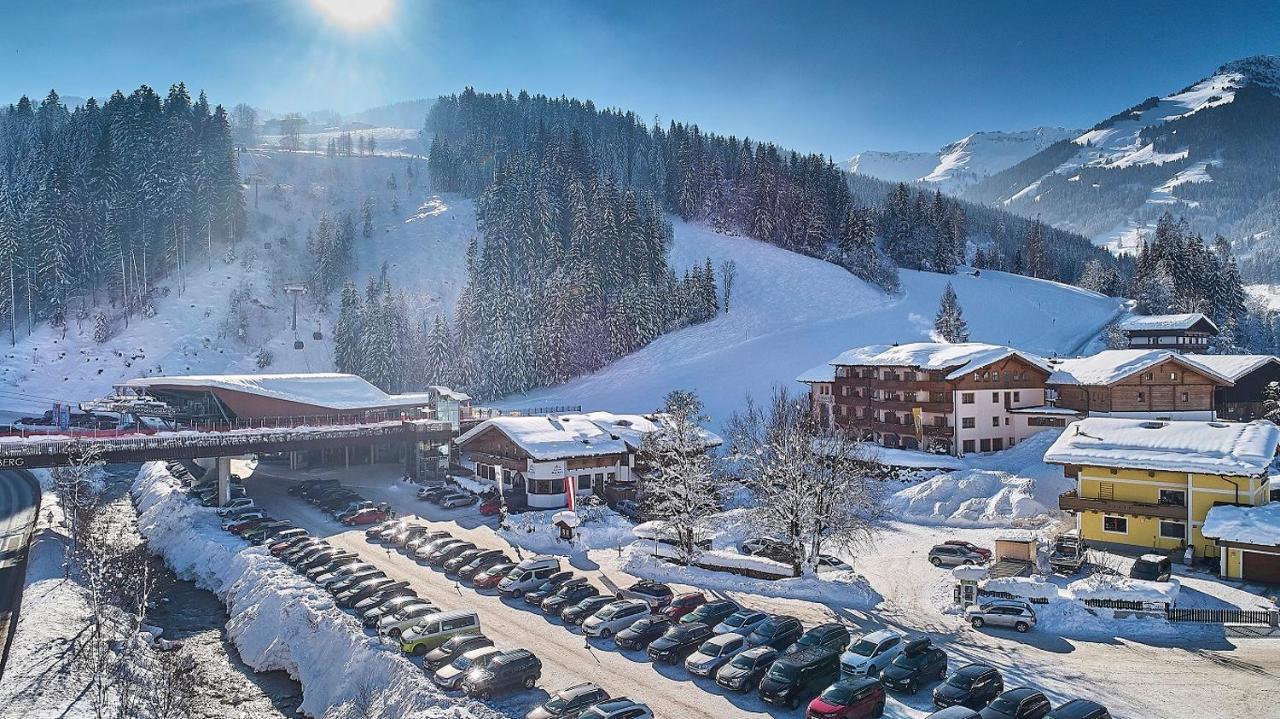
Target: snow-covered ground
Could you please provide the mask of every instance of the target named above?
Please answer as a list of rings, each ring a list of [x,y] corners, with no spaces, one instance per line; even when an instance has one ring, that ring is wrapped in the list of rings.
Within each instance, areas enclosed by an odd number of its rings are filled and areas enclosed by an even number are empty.
[[[947,192],[954,192],[976,183],[991,175],[1013,166],[1056,142],[1079,135],[1081,131],[1057,127],[1038,127],[1019,131],[978,131],[947,145],[935,153],[899,151],[893,152],[868,151],[854,156],[849,162],[850,171],[890,181],[920,182]]]
[[[716,427],[751,394],[763,399],[775,384],[803,390],[794,380],[800,373],[854,346],[927,340],[945,283],[954,285],[974,340],[1009,345],[1048,356],[1080,353],[1121,310],[1121,301],[1069,286],[994,271],[949,276],[926,272],[902,271],[903,295],[890,298],[837,266],[750,239],[720,235],[702,225],[676,222],[671,264],[679,270],[710,257],[715,264],[732,259],[738,271],[730,312],[706,323],[665,335],[646,347],[593,374],[556,386],[505,398],[498,406],[513,408],[553,405],[581,405],[585,410],[602,409],[630,412],[654,411],[665,393],[676,388],[697,390]]]

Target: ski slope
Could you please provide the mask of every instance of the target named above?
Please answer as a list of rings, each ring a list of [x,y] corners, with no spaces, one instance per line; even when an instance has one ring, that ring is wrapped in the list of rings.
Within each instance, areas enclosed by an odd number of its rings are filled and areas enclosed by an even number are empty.
[[[720,235],[700,225],[676,222],[672,262],[678,273],[695,262],[734,260],[738,274],[730,309],[712,321],[671,333],[597,372],[557,386],[505,398],[496,405],[510,409],[566,405],[630,412],[651,411],[659,406],[665,393],[673,389],[696,389],[717,428],[748,394],[763,399],[775,384],[801,390],[794,377],[849,348],[866,344],[928,340],[942,290],[948,281],[953,282],[974,340],[1013,345],[1043,355],[1079,353],[1121,309],[1121,301],[1069,286],[986,270],[979,276],[902,271],[903,295],[890,298],[834,265],[750,239]]]

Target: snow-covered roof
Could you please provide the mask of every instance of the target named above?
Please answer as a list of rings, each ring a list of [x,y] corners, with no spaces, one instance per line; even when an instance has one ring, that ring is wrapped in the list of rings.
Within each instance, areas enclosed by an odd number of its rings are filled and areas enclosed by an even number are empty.
[[[902,366],[919,368],[925,370],[951,370],[946,379],[957,379],[968,373],[1012,356],[1016,356],[1048,372],[1052,370],[1047,360],[1042,357],[1004,346],[981,343],[960,343],[956,344],[925,342],[897,345],[873,345],[851,349],[831,360],[829,364],[836,366]]]
[[[1242,423],[1191,421],[1158,422],[1148,420],[1092,417],[1075,422],[1064,431],[1044,455],[1044,462],[1051,463],[1200,473],[1233,476],[1255,476],[1266,470],[1275,457],[1280,440],[1280,428],[1266,420]]]
[[[834,382],[835,378],[835,366],[830,363],[823,363],[804,372],[797,377],[796,381],[803,383],[827,383]]]
[[[1227,505],[1216,506],[1210,509],[1201,528],[1204,537],[1218,540],[1266,546],[1280,546],[1280,501],[1252,507]]]
[[[261,374],[158,376],[131,379],[124,383],[126,387],[145,390],[155,387],[180,387],[198,390],[218,389],[245,393],[287,401],[341,410],[394,407],[419,405],[430,406],[432,397],[430,393],[417,393],[390,395],[359,376],[339,373],[286,373],[282,374]]]
[[[1214,332],[1218,332],[1218,327],[1211,320],[1201,313],[1186,313],[1182,314],[1144,315],[1132,316],[1119,323],[1119,329],[1125,331],[1186,330],[1201,322],[1207,322]]]
[[[1275,363],[1280,364],[1280,359],[1272,355],[1192,355],[1184,356],[1185,360],[1195,365],[1203,366],[1207,371],[1215,373],[1236,382],[1246,375],[1269,363]]]
[[[462,402],[470,401],[472,399],[470,395],[460,391],[454,390],[446,386],[433,385],[428,387],[429,390],[444,398]]]
[[[572,414],[545,416],[499,416],[485,421],[457,438],[457,444],[463,445],[489,429],[496,429],[536,460],[547,461],[572,457],[622,454],[639,447],[644,435],[664,428],[664,415],[617,414],[608,412],[593,412],[586,414]],[[717,446],[723,442],[719,436],[706,430],[700,430],[706,448]]]
[[[1082,414],[1080,411],[1069,408],[1050,405],[1039,405],[1030,407],[1012,408],[1008,410],[1010,413],[1036,415],[1049,415],[1074,416]]]
[[[1224,376],[1209,366],[1193,362],[1185,356],[1169,350],[1105,350],[1090,356],[1058,360],[1053,363],[1054,369],[1047,381],[1051,385],[1109,385],[1167,361],[1173,361],[1183,366],[1204,374],[1229,386],[1235,383],[1228,377]]]

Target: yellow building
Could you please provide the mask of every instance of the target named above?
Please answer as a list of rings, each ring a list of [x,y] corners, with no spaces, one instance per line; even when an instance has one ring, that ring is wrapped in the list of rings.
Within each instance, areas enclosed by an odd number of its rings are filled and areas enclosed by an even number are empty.
[[[1268,503],[1273,489],[1268,475],[1280,441],[1280,429],[1270,422],[1234,423],[1202,421],[1157,421],[1138,419],[1086,418],[1070,425],[1046,453],[1045,462],[1063,465],[1066,476],[1076,478],[1076,490],[1060,496],[1059,508],[1075,513],[1078,531],[1090,542],[1169,552],[1192,546],[1197,557],[1219,558],[1220,550],[1213,538],[1205,538],[1202,528],[1209,511],[1218,505],[1253,506]]]
[[[1221,505],[1210,510],[1202,529],[1204,535],[1216,542],[1221,551],[1220,571],[1223,576],[1253,582],[1280,584],[1280,500],[1275,494],[1280,488],[1272,487],[1272,502],[1257,506],[1244,507]]]

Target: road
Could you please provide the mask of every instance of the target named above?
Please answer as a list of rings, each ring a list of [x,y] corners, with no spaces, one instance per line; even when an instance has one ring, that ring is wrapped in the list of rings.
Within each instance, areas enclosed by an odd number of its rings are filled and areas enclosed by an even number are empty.
[[[1271,717],[1280,698],[1280,639],[1239,639],[1199,632],[1192,641],[1184,637],[1159,640],[1103,637],[1088,641],[1068,639],[1037,631],[1024,636],[1001,631],[977,632],[939,609],[939,575],[923,556],[932,542],[929,529],[900,524],[899,530],[884,538],[873,557],[855,565],[887,599],[874,613],[850,610],[833,601],[830,605],[736,593],[727,596],[756,608],[795,615],[810,625],[839,619],[856,633],[890,626],[914,633],[925,632],[950,653],[952,665],[978,660],[1000,668],[1008,686],[1031,685],[1044,690],[1056,704],[1077,696],[1097,698],[1120,719],[1187,719],[1189,711],[1213,702],[1215,717]],[[611,642],[587,641],[522,603],[451,583],[438,572],[365,539],[361,530],[351,531],[285,491],[297,475],[261,467],[246,487],[263,507],[363,556],[395,578],[410,581],[419,594],[444,607],[474,608],[480,614],[483,631],[501,647],[528,647],[545,663],[541,687],[553,690],[581,680],[593,680],[614,694],[625,694],[648,703],[659,717],[802,716],[765,706],[753,695],[727,695],[711,681],[695,680],[680,667],[652,666],[641,653],[619,652]],[[413,487],[389,480],[379,469],[362,467],[343,472],[344,481],[372,499],[390,501],[403,514],[413,513],[481,547],[512,549],[475,510],[447,511],[413,499]],[[610,551],[573,559],[574,568],[605,590],[633,581],[609,562]],[[931,712],[928,690],[914,697],[892,696],[885,716],[917,719]],[[500,708],[522,716],[534,699],[517,696]]]
[[[25,576],[27,548],[39,507],[38,486],[33,476],[22,470],[0,470],[0,644],[0,676],[2,676],[9,651],[9,645],[16,627]]]

